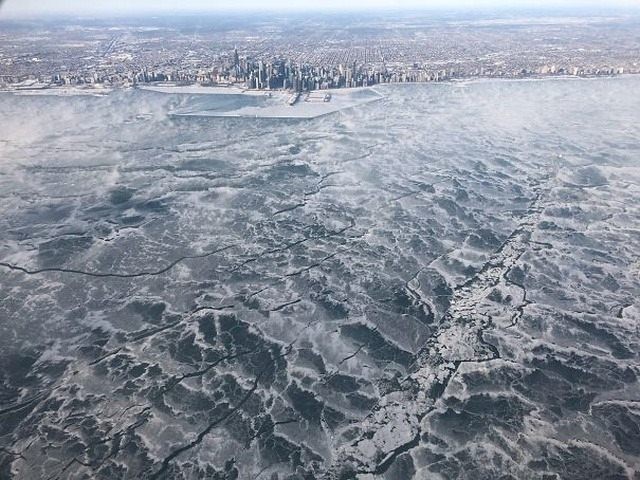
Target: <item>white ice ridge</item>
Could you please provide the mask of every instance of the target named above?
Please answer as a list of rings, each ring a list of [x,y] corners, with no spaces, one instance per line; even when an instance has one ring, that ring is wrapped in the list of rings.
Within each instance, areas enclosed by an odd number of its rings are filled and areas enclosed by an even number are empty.
[[[531,234],[542,212],[540,187],[537,188],[535,197],[516,228],[479,272],[467,282],[455,289],[450,305],[436,331],[427,343],[417,354],[410,373],[404,380],[400,389],[383,395],[371,414],[358,425],[359,434],[356,440],[344,444],[334,458],[334,464],[325,477],[329,479],[339,478],[346,473],[363,475],[370,474],[383,474],[399,454],[410,450],[419,444],[422,419],[434,409],[438,400],[462,363],[491,361],[500,357],[497,349],[482,338],[483,331],[491,324],[491,319],[477,311],[476,307],[488,296],[494,286],[507,274],[527,248]]]

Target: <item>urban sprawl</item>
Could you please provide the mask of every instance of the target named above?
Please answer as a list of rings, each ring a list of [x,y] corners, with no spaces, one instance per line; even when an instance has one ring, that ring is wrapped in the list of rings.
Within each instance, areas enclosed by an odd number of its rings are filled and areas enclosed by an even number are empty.
[[[120,24],[70,22],[60,25],[49,25],[35,36],[24,22],[7,22],[0,35],[0,88],[26,90],[63,87],[112,88],[158,83],[179,85],[236,86],[244,89],[305,91],[369,86],[388,83],[433,82],[476,77],[519,78],[556,75],[593,76],[640,72],[639,24],[635,17],[561,17],[525,19],[518,17],[503,20],[476,18],[463,20],[399,17],[382,25],[376,16],[354,26],[347,17],[324,17],[311,21],[298,19],[299,24],[276,17],[257,20],[222,22],[218,19],[182,19],[174,25],[164,19],[156,25],[149,21]]]

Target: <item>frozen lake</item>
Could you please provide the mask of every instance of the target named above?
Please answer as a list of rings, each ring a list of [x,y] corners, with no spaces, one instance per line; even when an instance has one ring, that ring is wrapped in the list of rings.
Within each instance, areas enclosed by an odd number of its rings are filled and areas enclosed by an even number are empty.
[[[640,257],[640,77],[593,80],[516,82],[501,81],[398,86],[335,93],[329,103],[287,105],[282,96],[173,94],[139,90],[117,91],[107,96],[0,96],[0,478],[68,478],[413,479],[634,479],[640,469],[640,332]]]

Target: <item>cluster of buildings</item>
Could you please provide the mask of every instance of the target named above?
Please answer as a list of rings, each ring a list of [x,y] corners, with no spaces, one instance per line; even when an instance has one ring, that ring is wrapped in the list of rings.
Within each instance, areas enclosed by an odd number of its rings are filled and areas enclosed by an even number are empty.
[[[130,87],[141,84],[169,83],[182,85],[197,84],[206,86],[233,85],[246,89],[265,90],[288,90],[297,92],[329,89],[366,87],[381,84],[435,82],[476,77],[493,78],[522,78],[544,76],[609,76],[627,73],[640,73],[640,70],[633,70],[622,67],[589,68],[572,66],[560,67],[554,65],[513,70],[502,68],[482,68],[468,69],[464,67],[436,69],[414,64],[407,66],[375,66],[358,64],[318,66],[306,64],[296,64],[288,60],[256,61],[239,57],[236,50],[234,65],[220,65],[205,69],[183,71],[173,68],[162,68],[131,70],[124,68],[119,71],[90,71],[71,73],[12,75],[0,75],[0,87],[18,89],[34,89],[66,86],[119,87]]]
[[[227,27],[221,19],[192,19],[154,24],[136,23],[115,27],[109,24],[71,24],[33,36],[33,25],[7,24],[0,29],[0,87],[7,89],[31,89],[70,86],[89,86],[97,88],[129,87],[141,84],[160,83],[215,85],[235,85],[246,89],[269,90],[282,89],[297,92],[341,88],[365,87],[379,84],[413,82],[433,82],[475,77],[512,78],[561,75],[590,76],[640,73],[640,46],[634,33],[640,26],[640,19],[607,20],[587,18],[576,21],[514,20],[505,25],[478,19],[464,23],[411,16],[391,19],[361,18],[359,26],[351,27],[350,17],[318,18],[311,23],[292,23],[278,17],[247,19]]]
[[[39,75],[0,75],[0,86],[7,88],[25,89],[46,88],[61,86],[129,87],[141,84],[163,83],[213,85],[235,85],[246,89],[306,91],[342,88],[366,87],[380,84],[434,82],[476,77],[519,78],[559,75],[588,76],[615,75],[625,73],[639,73],[640,69],[635,70],[618,67],[591,68],[587,67],[544,65],[540,67],[515,69],[483,67],[470,69],[462,65],[455,67],[437,69],[424,65],[363,65],[358,63],[321,66],[295,63],[285,59],[266,61],[241,58],[236,49],[233,64],[222,64],[196,70],[189,69],[182,71],[176,68],[160,68],[135,70],[124,67],[118,70],[105,69],[94,71],[55,73],[44,72]]]
[[[320,66],[305,64],[297,64],[285,59],[268,62],[262,61],[253,61],[247,58],[241,59],[236,48],[233,57],[233,65],[228,65],[216,70],[214,75],[195,78],[190,80],[202,83],[221,84],[239,84],[246,88],[259,90],[276,89],[299,91],[364,87],[380,84],[409,82],[414,83],[444,81],[459,78],[484,77],[506,77],[517,78],[552,75],[595,76],[605,75],[609,76],[625,73],[624,67],[587,68],[574,66],[560,67],[552,65],[514,70],[495,68],[468,68],[464,65],[454,68],[437,69],[415,63],[408,65],[366,65],[357,63]],[[181,81],[178,74],[168,76],[153,77],[157,80]]]

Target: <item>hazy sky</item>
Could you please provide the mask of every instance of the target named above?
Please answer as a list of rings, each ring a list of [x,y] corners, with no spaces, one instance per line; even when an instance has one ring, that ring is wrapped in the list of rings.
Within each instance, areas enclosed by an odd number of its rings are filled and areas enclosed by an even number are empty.
[[[143,12],[239,10],[263,10],[267,9],[282,10],[343,10],[347,9],[356,10],[418,8],[481,8],[504,7],[577,7],[582,6],[608,8],[613,7],[640,7],[640,0],[428,0],[5,0],[1,1],[0,16],[13,16],[58,13],[67,14],[71,13],[84,14]]]

